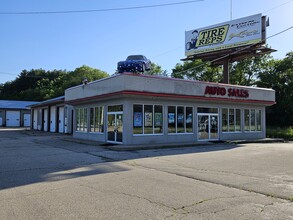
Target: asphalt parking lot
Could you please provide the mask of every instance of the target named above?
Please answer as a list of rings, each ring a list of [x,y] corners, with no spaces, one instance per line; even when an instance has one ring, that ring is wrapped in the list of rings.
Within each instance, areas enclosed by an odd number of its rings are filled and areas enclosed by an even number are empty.
[[[293,219],[293,143],[219,144],[191,147],[171,148],[129,151],[117,151],[101,146],[76,142],[72,140],[71,136],[65,135],[10,129],[0,129],[0,219],[132,219]]]

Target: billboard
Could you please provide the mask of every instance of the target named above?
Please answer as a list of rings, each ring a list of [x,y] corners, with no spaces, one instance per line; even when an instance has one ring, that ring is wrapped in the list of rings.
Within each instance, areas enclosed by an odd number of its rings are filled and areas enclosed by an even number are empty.
[[[187,56],[200,54],[217,51],[243,46],[254,44],[262,42],[262,15],[260,14],[250,16],[230,21],[214,25],[202,28],[190,30],[185,32],[185,55]]]

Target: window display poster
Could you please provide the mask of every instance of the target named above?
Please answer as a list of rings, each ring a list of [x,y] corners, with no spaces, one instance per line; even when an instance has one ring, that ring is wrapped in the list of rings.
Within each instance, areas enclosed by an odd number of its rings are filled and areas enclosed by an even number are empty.
[[[155,126],[162,126],[162,113],[155,113]]]
[[[168,123],[170,124],[175,123],[175,113],[168,113]]]
[[[184,117],[184,115],[182,114],[178,114],[177,119],[177,123],[181,123],[179,124],[183,123]]]
[[[134,112],[134,127],[141,127],[142,125],[142,112]]]
[[[152,126],[152,113],[150,112],[145,112],[145,126]]]

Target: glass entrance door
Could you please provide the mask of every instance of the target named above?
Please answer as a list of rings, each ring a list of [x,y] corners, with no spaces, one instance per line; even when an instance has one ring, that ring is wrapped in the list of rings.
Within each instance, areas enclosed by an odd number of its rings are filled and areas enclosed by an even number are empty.
[[[109,142],[122,143],[123,141],[122,136],[123,138],[123,113],[121,112],[109,112],[107,118],[107,141]]]
[[[218,140],[218,114],[198,114],[198,139],[201,140]]]

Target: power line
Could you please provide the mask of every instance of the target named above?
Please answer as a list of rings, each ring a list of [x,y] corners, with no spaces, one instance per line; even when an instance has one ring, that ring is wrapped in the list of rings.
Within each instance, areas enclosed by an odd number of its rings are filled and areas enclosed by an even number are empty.
[[[14,76],[19,74],[5,72],[0,72],[0,74],[10,75],[14,75]]]
[[[174,48],[172,49],[162,53],[154,56],[152,57],[151,58],[151,59],[164,55],[177,50],[182,48],[182,46],[178,46],[180,47]]]
[[[283,30],[284,31],[281,31],[266,38],[267,39],[269,39],[276,36],[281,34],[293,28],[293,26],[292,26],[288,28]]]
[[[288,1],[282,4],[276,6],[263,12],[264,13],[266,13],[270,11],[280,7],[293,1],[293,0],[289,0],[291,1]]]
[[[88,13],[99,12],[118,11],[127,10],[140,9],[153,8],[158,7],[162,7],[178,5],[187,4],[203,1],[205,0],[190,0],[192,1],[187,1],[171,3],[162,4],[150,5],[141,6],[127,7],[114,8],[102,9],[81,10],[77,10],[59,11],[40,11],[20,12],[0,12],[0,15],[29,15],[48,14],[61,14],[80,13]]]
[[[263,14],[267,12],[275,9],[285,5],[293,1],[293,0],[289,0],[291,1],[288,1],[282,4],[276,6],[266,11],[262,12]],[[153,58],[167,54],[175,50],[182,48],[182,46],[175,48],[168,51],[162,53],[153,57]],[[232,20],[232,0],[230,0],[230,20]]]

